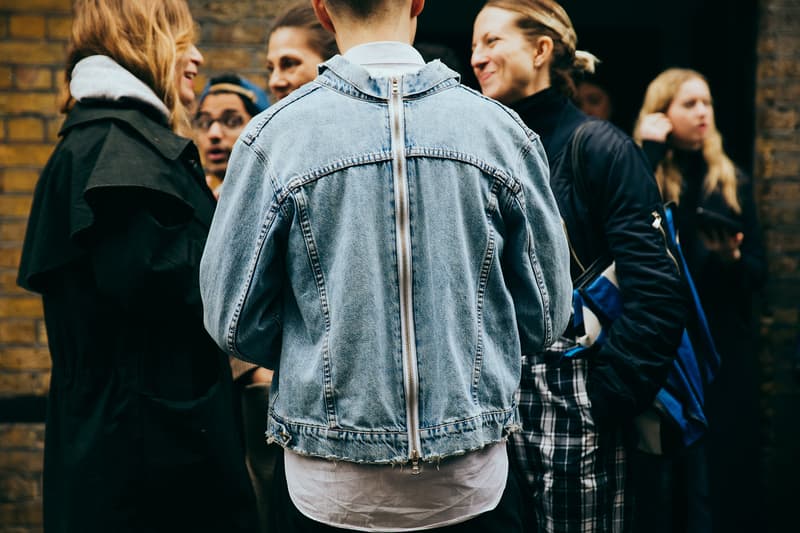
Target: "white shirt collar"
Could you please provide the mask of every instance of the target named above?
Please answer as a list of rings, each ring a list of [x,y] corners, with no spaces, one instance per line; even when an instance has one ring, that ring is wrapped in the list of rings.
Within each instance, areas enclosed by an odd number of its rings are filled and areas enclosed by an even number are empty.
[[[411,73],[419,70],[425,65],[425,61],[419,52],[409,44],[395,41],[377,41],[358,45],[348,50],[344,55],[347,60],[363,67],[374,77],[385,77],[390,75]]]

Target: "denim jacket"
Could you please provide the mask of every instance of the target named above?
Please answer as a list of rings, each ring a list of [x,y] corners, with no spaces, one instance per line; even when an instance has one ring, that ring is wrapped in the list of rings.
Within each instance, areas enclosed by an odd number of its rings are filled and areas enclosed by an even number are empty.
[[[266,437],[301,454],[360,463],[397,464],[439,460],[499,442],[519,427],[515,398],[523,355],[542,351],[564,330],[570,313],[569,252],[552,192],[545,156],[538,138],[511,110],[459,84],[457,75],[437,60],[416,73],[393,78],[376,78],[338,55],[320,66],[320,76],[253,119],[235,146],[202,260],[200,273],[206,328],[228,354],[275,370]]]

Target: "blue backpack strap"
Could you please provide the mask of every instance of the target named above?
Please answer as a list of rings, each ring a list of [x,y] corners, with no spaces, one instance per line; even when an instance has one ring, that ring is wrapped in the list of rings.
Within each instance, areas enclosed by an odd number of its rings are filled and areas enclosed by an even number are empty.
[[[690,289],[698,321],[699,330],[704,344],[706,354],[709,354],[704,358],[705,368],[705,374],[709,384],[714,378],[719,369],[720,361],[720,357],[718,353],[709,328],[707,319],[700,301],[698,293],[688,268],[678,240],[671,205],[667,204],[664,208],[666,217],[668,233],[677,251],[680,258],[683,275]]]

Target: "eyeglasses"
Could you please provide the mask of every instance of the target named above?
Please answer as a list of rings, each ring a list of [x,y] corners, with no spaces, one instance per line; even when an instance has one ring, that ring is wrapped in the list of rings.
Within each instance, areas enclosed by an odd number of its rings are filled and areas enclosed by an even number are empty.
[[[242,127],[245,122],[245,118],[237,112],[232,110],[224,111],[221,116],[217,118],[213,118],[207,113],[202,113],[195,116],[193,120],[193,126],[197,129],[204,132],[208,131],[215,122],[219,122],[222,127],[227,130],[235,130]]]

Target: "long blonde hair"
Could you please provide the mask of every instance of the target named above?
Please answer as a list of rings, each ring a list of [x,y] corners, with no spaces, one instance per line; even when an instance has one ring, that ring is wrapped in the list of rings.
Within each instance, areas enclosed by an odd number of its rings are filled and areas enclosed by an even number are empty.
[[[577,49],[577,35],[570,18],[562,6],[553,0],[490,0],[483,6],[503,9],[517,14],[517,26],[530,41],[534,42],[537,37],[548,36],[553,40],[553,50],[550,71],[552,85],[568,96],[574,96],[576,91],[573,76],[576,72],[594,72],[595,65],[599,60],[593,55],[585,51]]]
[[[76,102],[69,91],[73,68],[80,60],[92,55],[107,55],[151,88],[164,103],[170,112],[169,123],[173,130],[184,134],[190,132],[189,112],[181,102],[176,77],[176,62],[193,44],[195,37],[195,25],[185,0],[76,0],[73,21],[66,64],[61,111],[66,113]]]
[[[725,201],[735,212],[740,213],[741,209],[737,196],[736,168],[724,151],[722,138],[713,120],[703,144],[702,152],[708,168],[704,181],[704,189],[706,196],[719,188]],[[671,68],[662,72],[648,86],[643,103],[634,128],[634,139],[641,145],[640,124],[645,116],[656,112],[666,113],[680,88],[685,82],[694,79],[699,79],[708,85],[706,78],[702,74],[690,69]],[[679,202],[683,178],[680,169],[674,161],[674,150],[668,149],[666,157],[658,165],[655,173],[664,201]]]

